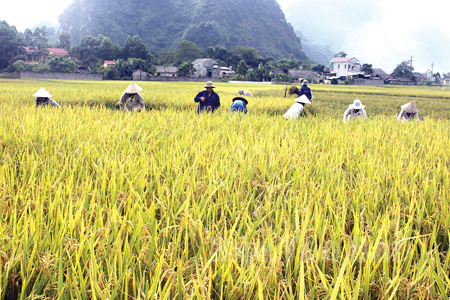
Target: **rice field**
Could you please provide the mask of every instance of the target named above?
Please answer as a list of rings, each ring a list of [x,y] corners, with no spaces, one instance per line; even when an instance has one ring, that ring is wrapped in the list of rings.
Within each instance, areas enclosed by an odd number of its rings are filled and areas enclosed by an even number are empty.
[[[434,87],[363,87],[310,85],[315,99],[298,121],[287,121],[281,117],[294,101],[284,97],[285,86],[215,83],[223,105],[213,114],[197,114],[193,97],[204,88],[202,83],[173,83],[141,82],[147,110],[139,114],[119,112],[113,108],[130,82],[93,82],[21,80],[0,80],[0,299],[447,299],[450,295],[450,157],[450,90]],[[229,113],[231,101],[239,89],[249,90],[255,96],[249,99],[248,114],[244,116]],[[343,124],[343,112],[357,97],[365,106],[369,119]],[[401,123],[396,121],[399,106],[411,101],[419,108],[420,123]],[[33,93],[43,86],[62,107],[36,109]]]

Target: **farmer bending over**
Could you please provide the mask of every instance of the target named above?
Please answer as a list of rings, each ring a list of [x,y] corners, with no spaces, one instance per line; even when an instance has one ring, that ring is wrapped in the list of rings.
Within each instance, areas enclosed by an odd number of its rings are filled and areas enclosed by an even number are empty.
[[[143,89],[134,83],[131,83],[125,91],[121,98],[119,103],[120,107],[121,110],[125,111],[129,111],[140,112],[140,111],[145,109],[145,103],[140,93],[144,90]]]
[[[52,99],[51,100],[52,95],[51,95],[43,88],[42,88],[34,94],[33,97],[37,97],[36,100],[36,107],[41,106],[47,106],[57,107],[61,106],[57,103]]]
[[[355,99],[353,103],[354,104],[349,105],[349,107],[345,112],[343,118],[344,122],[356,119],[362,117],[360,118],[366,119],[367,116],[364,107],[359,99]]]

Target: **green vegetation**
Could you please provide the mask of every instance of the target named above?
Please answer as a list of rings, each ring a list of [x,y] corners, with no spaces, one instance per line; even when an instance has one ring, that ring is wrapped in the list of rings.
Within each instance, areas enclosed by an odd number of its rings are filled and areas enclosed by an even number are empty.
[[[129,82],[74,82],[27,80],[0,80],[0,152],[0,297],[6,299],[26,298],[129,299],[290,299],[445,299],[450,291],[449,208],[450,184],[449,133],[450,99],[448,91],[435,88],[358,87],[313,85],[314,103],[306,107],[304,117],[297,121],[286,121],[281,116],[294,101],[284,97],[285,86],[215,84],[223,105],[216,113],[197,115],[193,98],[204,84],[141,82],[147,110],[139,114],[125,113],[112,109]],[[369,116],[366,121],[342,124],[342,112],[355,98],[361,99]],[[404,124],[396,121],[397,106],[414,100],[424,121]],[[233,115],[228,110],[239,88],[253,93],[246,116]],[[36,109],[32,94],[43,85],[61,105],[60,109]]]
[[[110,37],[113,43],[122,44],[128,36],[138,35],[150,51],[156,53],[165,48],[173,49],[183,40],[193,42],[202,48],[221,46],[230,49],[237,45],[248,47],[255,47],[264,58],[270,56],[276,59],[288,58],[292,53],[296,59],[308,59],[301,49],[300,40],[295,34],[291,26],[286,22],[285,17],[276,0],[266,0],[258,1],[246,0],[236,1],[188,0],[125,2],[113,0],[102,1],[98,0],[78,0],[69,6],[59,18],[63,30],[69,32],[72,38],[72,43],[77,44],[87,35],[96,36],[100,34]]]

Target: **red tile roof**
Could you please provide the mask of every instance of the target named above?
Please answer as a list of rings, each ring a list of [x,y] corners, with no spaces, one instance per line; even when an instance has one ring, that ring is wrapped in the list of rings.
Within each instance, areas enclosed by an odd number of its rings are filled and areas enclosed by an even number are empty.
[[[332,59],[331,62],[343,62],[352,60],[353,58],[357,59],[354,57],[339,57],[341,58],[336,57]]]
[[[104,60],[104,64],[111,65],[115,65],[117,64],[113,61],[109,60]]]
[[[68,51],[64,49],[60,48],[45,48],[49,51],[56,55],[68,55]],[[35,52],[39,51],[35,48],[32,49],[32,47],[23,47],[26,51],[27,54],[30,54],[34,52]]]
[[[47,48],[47,50],[48,50],[56,55],[68,55],[68,51],[62,48]]]

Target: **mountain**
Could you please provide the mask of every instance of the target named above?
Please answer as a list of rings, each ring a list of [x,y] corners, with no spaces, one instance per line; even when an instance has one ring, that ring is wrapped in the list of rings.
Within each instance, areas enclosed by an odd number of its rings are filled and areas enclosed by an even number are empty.
[[[225,0],[221,1],[211,0],[126,0],[122,1],[114,0],[76,0],[60,15],[59,20],[63,31],[68,31],[71,35],[73,44],[78,43],[84,36],[101,34],[110,37],[113,42],[122,45],[128,36],[138,35],[151,52],[157,52],[166,47],[175,48],[181,40],[191,41],[205,49],[209,46],[223,46],[229,49],[236,45],[256,48],[261,56],[267,57],[271,56],[276,59],[287,58],[292,55],[299,59],[308,59],[302,49],[300,40],[295,34],[292,26],[286,22],[285,16],[276,0]]]
[[[350,56],[354,56],[363,63],[373,64],[373,67],[383,68],[385,72],[390,72],[401,62],[413,58],[413,65],[417,71],[424,72],[431,67],[433,61],[436,68],[447,72],[450,68],[450,56],[446,50],[450,48],[450,31],[439,16],[446,16],[445,10],[435,4],[435,0],[423,5],[405,5],[400,1],[383,0],[373,1],[349,0],[332,1],[322,0],[313,1],[305,0],[298,0],[288,6],[285,11],[287,21],[291,23],[302,38],[302,44],[307,55],[314,60],[318,60],[312,50],[322,55],[327,47],[334,53],[344,51]],[[333,57],[328,51],[328,63]]]

